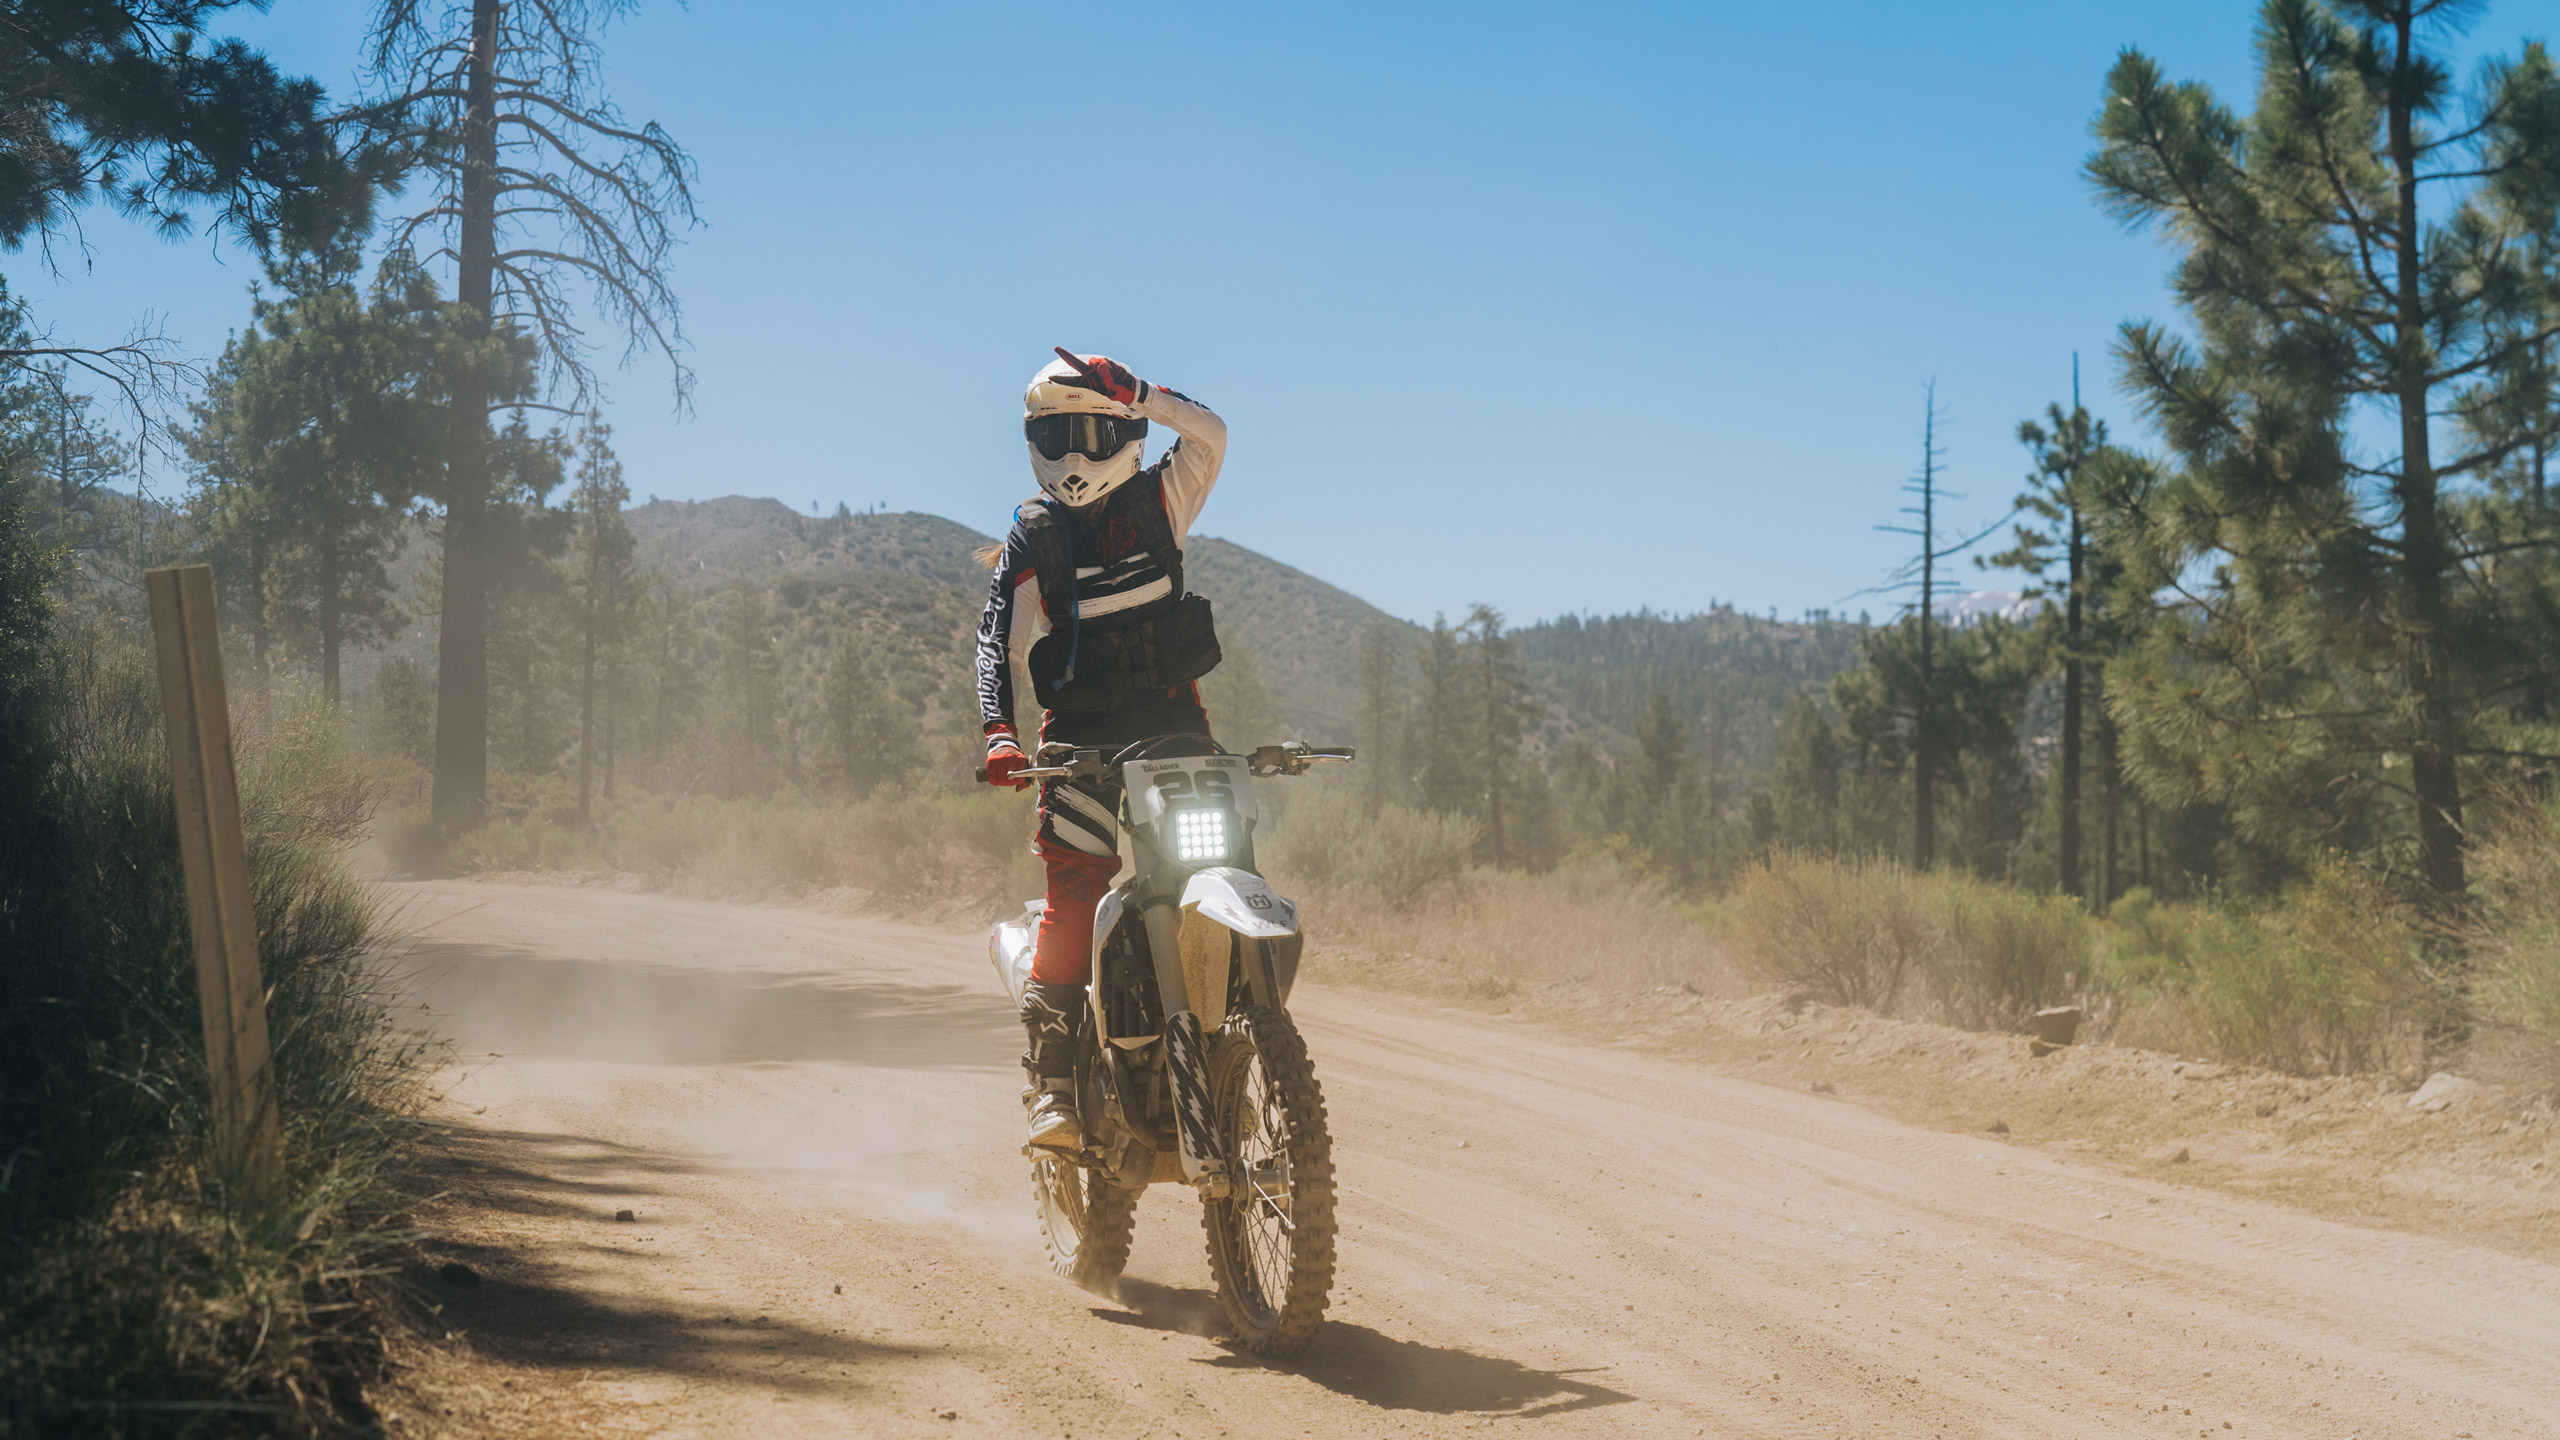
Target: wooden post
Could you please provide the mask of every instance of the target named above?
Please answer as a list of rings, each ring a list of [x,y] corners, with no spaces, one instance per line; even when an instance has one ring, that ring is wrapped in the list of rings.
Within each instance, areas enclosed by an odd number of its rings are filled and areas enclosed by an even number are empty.
[[[150,570],[146,577],[153,618],[211,1084],[215,1149],[219,1166],[253,1191],[267,1191],[280,1176],[279,1123],[258,951],[217,626],[211,568],[200,565]]]

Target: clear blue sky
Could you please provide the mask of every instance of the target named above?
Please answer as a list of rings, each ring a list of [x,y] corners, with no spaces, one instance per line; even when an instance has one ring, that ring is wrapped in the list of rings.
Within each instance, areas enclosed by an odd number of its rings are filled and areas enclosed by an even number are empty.
[[[1922,383],[1937,377],[1958,520],[1996,516],[2026,467],[2013,427],[2065,393],[2076,348],[2092,408],[2131,433],[2105,352],[2122,318],[2167,315],[2161,249],[2104,218],[2079,174],[2105,69],[2129,43],[2246,105],[2252,6],[2240,3],[1401,4],[1183,5],[716,3],[649,5],[608,39],[608,84],[629,115],[662,120],[699,160],[704,221],[675,259],[699,389],[694,414],[675,417],[662,364],[613,374],[608,408],[635,496],[774,495],[796,507],[921,509],[994,531],[1030,485],[1018,424],[1020,387],[1055,343],[1108,353],[1220,410],[1233,428],[1230,464],[1201,525],[1418,619],[1488,600],[1518,619],[1731,602],[1762,612],[1835,605],[1884,577],[1906,542],[1881,533],[1918,458]],[[103,213],[88,217],[93,267],[54,282],[28,254],[0,265],[64,335],[119,335],[147,313],[206,356],[245,318],[250,259],[202,240],[171,246]],[[368,5],[289,0],[238,27],[287,66],[345,86]],[[2473,38],[2502,52],[2551,13],[2493,5]]]

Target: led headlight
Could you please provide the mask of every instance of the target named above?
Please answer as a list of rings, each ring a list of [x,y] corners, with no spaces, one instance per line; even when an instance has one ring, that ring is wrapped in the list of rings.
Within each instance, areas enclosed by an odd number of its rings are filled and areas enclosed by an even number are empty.
[[[1188,809],[1175,812],[1175,857],[1181,862],[1196,862],[1223,858],[1228,850],[1227,811],[1213,809]]]

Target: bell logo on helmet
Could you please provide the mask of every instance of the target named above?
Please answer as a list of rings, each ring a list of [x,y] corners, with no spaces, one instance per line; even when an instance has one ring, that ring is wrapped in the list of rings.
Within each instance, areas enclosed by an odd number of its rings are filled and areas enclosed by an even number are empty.
[[[1085,376],[1091,367],[1072,364],[1062,356],[1037,372],[1025,391],[1024,414],[1026,446],[1035,477],[1043,492],[1068,505],[1080,507],[1099,501],[1137,475],[1148,424],[1126,404],[1095,390]],[[1103,357],[1087,356],[1086,362],[1101,362]]]

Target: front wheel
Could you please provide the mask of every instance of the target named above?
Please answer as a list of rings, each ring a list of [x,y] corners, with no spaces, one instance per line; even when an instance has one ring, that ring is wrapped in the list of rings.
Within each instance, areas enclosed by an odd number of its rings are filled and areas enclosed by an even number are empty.
[[[1035,1204],[1042,1226],[1044,1242],[1052,1272],[1097,1293],[1112,1293],[1129,1256],[1139,1190],[1121,1189],[1097,1172],[1058,1157],[1043,1155],[1033,1160],[1032,1169]]]
[[[1226,1315],[1241,1347],[1257,1355],[1290,1356],[1305,1348],[1321,1323],[1333,1277],[1335,1237],[1333,1174],[1323,1098],[1302,1040],[1284,1010],[1256,1006],[1221,1031],[1208,1059],[1211,1113],[1232,1164],[1233,1186],[1227,1199],[1204,1201],[1203,1221],[1210,1264]]]

